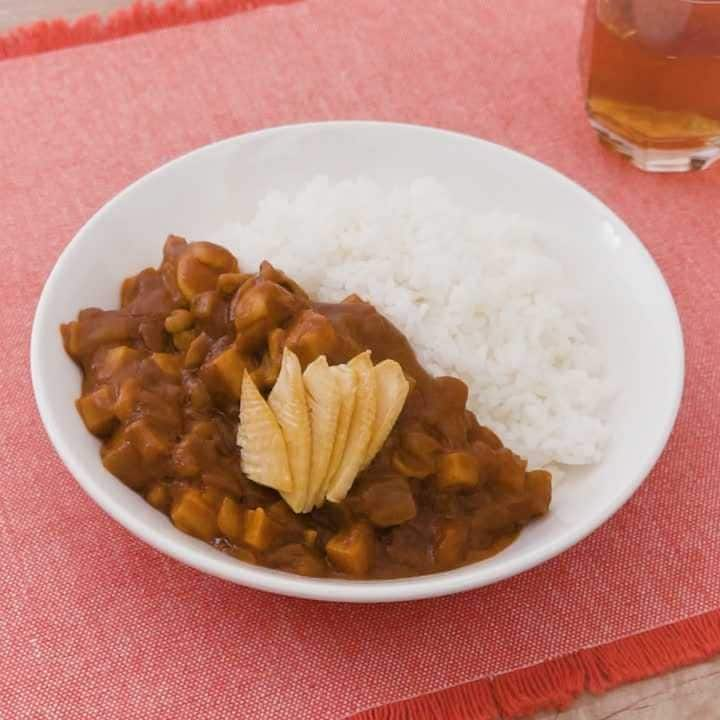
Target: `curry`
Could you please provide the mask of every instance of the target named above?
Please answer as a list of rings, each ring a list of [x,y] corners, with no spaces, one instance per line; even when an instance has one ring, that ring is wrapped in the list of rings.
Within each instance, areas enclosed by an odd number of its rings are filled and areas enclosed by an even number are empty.
[[[166,515],[181,530],[241,560],[306,576],[384,579],[434,573],[488,558],[509,544],[525,524],[549,511],[552,478],[546,470],[531,470],[467,409],[468,387],[456,377],[431,377],[421,366],[404,335],[367,301],[353,295],[336,304],[314,302],[298,284],[266,261],[254,275],[240,269],[236,259],[221,246],[169,236],[159,268],[146,269],[122,282],[119,310],[86,309],[61,329],[66,350],[83,371],[82,392],[76,406],[88,430],[102,440],[101,455],[105,468]],[[286,351],[294,352],[303,370],[323,355],[331,366],[346,363],[368,350],[375,364],[388,360],[398,362],[410,388],[401,413],[375,457],[358,475],[344,499],[302,513],[293,511],[277,491],[252,481],[243,471],[242,452],[236,441],[243,384],[249,377],[262,396],[272,393]]]

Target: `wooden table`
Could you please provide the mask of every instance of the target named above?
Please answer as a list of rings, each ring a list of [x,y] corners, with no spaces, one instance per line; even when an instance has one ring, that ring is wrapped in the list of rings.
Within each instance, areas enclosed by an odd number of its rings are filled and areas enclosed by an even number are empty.
[[[625,686],[598,697],[587,695],[581,696],[570,709],[564,712],[546,712],[536,716],[534,720],[639,720],[720,720],[720,657],[713,661],[687,668],[659,677]],[[57,17],[73,18],[92,12],[105,13],[115,8],[128,5],[132,0],[0,0],[0,32],[15,26],[36,20]]]

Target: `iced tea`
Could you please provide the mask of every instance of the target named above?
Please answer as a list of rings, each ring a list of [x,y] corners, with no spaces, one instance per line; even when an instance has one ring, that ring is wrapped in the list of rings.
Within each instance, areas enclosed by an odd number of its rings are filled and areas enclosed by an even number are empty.
[[[587,86],[587,107],[590,118],[603,140],[630,157],[637,166],[650,170],[676,170],[701,169],[720,156],[720,1],[713,0],[588,0],[582,62]]]

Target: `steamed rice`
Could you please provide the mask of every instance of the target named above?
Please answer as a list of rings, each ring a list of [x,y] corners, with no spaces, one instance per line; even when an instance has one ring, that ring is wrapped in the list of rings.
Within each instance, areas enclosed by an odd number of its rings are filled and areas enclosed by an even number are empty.
[[[481,423],[493,428],[508,446],[528,457],[532,466],[553,462],[583,464],[600,460],[609,434],[601,413],[609,395],[601,354],[591,337],[587,314],[578,290],[572,286],[560,262],[545,251],[539,227],[510,215],[478,215],[458,206],[439,182],[426,178],[388,192],[370,180],[360,179],[332,184],[322,177],[313,180],[293,198],[275,191],[263,199],[252,222],[227,225],[217,239],[237,254],[245,268],[252,268],[265,258],[294,278],[316,299],[337,302],[353,292],[370,301],[407,335],[421,362],[431,373],[454,375],[468,382],[471,406]]]

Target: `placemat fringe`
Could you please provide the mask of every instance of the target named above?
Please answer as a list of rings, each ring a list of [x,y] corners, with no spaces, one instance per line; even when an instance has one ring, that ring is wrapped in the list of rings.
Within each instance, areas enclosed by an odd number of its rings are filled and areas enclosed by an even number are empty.
[[[299,0],[196,0],[192,3],[185,0],[168,0],[161,4],[145,0],[136,0],[131,6],[117,10],[105,18],[93,13],[72,22],[60,19],[36,22],[16,28],[0,37],[0,60],[56,50],[79,45],[104,41],[173,26],[218,18],[266,5],[288,4]]]
[[[373,708],[352,716],[351,720],[501,720],[525,717],[545,709],[564,710],[583,691],[599,694],[622,684],[650,677],[690,664],[707,660],[720,653],[720,610],[709,613],[600,646],[490,679],[484,679],[385,706]]]

